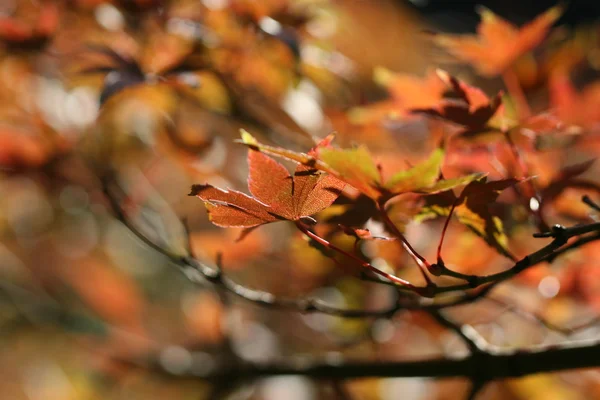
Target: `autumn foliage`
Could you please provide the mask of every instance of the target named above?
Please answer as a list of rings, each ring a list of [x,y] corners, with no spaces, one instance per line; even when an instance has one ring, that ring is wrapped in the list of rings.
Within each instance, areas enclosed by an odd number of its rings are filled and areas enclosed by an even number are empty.
[[[280,399],[306,391],[306,398],[395,398],[400,391],[411,398],[444,399],[451,395],[487,398],[594,398],[600,394],[597,376],[561,371],[600,365],[571,351],[596,353],[600,310],[600,274],[595,262],[599,249],[600,184],[596,159],[600,148],[599,38],[597,28],[571,32],[560,24],[568,4],[555,5],[520,27],[481,6],[475,34],[451,35],[406,18],[417,27],[407,36],[435,58],[411,68],[406,51],[356,39],[357,50],[366,49],[362,60],[339,51],[352,32],[392,11],[404,16],[403,8],[387,1],[376,2],[280,0],[170,1],[39,0],[13,2],[0,10],[0,252],[1,336],[16,354],[0,358],[0,367],[10,366],[24,383],[15,389],[12,373],[0,378],[0,391],[26,392],[29,398],[116,398],[127,393],[174,398],[224,398],[232,391],[252,386],[247,398]],[[427,389],[415,394],[380,377],[461,377],[453,382],[419,380]],[[317,378],[288,386],[260,378],[282,375]],[[366,48],[374,48],[390,58],[374,57]]]

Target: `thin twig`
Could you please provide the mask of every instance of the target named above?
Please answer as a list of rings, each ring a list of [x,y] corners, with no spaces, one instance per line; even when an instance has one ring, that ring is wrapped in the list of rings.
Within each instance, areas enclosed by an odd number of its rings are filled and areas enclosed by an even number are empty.
[[[352,310],[333,307],[315,299],[298,299],[278,298],[267,292],[251,289],[239,284],[223,275],[221,271],[210,267],[189,255],[180,255],[172,252],[150,239],[133,225],[124,214],[117,201],[108,188],[108,181],[104,180],[104,190],[117,218],[123,223],[146,244],[172,261],[193,281],[201,283],[206,281],[223,286],[228,291],[237,296],[262,306],[298,311],[303,313],[320,312],[347,318],[384,317],[392,315],[400,309],[440,309],[471,302],[483,296],[497,284],[512,278],[527,269],[544,261],[550,261],[562,254],[577,247],[577,241],[570,245],[564,246],[570,238],[595,232],[600,236],[600,222],[566,228],[556,225],[550,232],[534,235],[534,237],[553,237],[554,239],[547,245],[516,262],[513,267],[501,272],[483,276],[463,274],[451,271],[442,265],[441,275],[451,276],[466,281],[466,283],[446,286],[430,286],[422,287],[414,286],[414,291],[426,297],[433,297],[442,293],[461,292],[487,285],[487,287],[477,292],[467,292],[455,299],[441,303],[398,303],[382,310]],[[593,239],[579,238],[580,245]],[[391,274],[385,279],[402,281],[400,277],[393,279]],[[377,269],[376,273],[384,273]]]
[[[586,195],[584,195],[581,200],[591,208],[596,211],[600,212],[600,205],[597,204],[593,201],[592,201],[590,197]]]
[[[176,264],[190,281],[203,284],[208,282],[221,287],[230,293],[260,306],[271,308],[295,311],[302,313],[313,313],[317,312],[347,318],[372,318],[387,317],[392,315],[401,308],[401,304],[393,304],[387,308],[379,310],[349,309],[344,309],[331,306],[317,299],[307,298],[296,299],[288,298],[279,298],[270,293],[245,287],[224,275],[221,269],[216,267],[211,267],[189,255],[181,255],[174,253],[153,241],[138,229],[126,216],[108,187],[108,182],[105,181],[104,191],[117,218],[121,222],[144,243]]]
[[[503,73],[502,78],[505,84],[506,88],[508,92],[516,103],[520,120],[522,121],[530,117],[532,113],[525,94],[523,90],[516,74],[514,70],[509,68]]]
[[[545,318],[535,313],[526,311],[520,308],[506,300],[490,296],[486,298],[486,299],[504,307],[506,311],[510,312],[524,318],[534,321],[549,330],[566,336],[572,335],[581,331],[599,324],[600,322],[600,315],[591,318],[584,322],[571,326],[559,326],[549,321]]]
[[[600,222],[583,225],[578,225],[567,228],[556,224],[549,232],[534,234],[535,238],[553,238],[552,242],[516,262],[513,267],[501,272],[483,276],[463,274],[453,271],[441,266],[441,275],[450,276],[467,281],[469,286],[473,288],[480,286],[487,283],[504,281],[513,277],[527,269],[544,261],[552,260],[557,256],[572,248],[565,245],[570,238],[594,232],[600,232]],[[437,293],[458,290],[463,290],[464,285],[451,285],[437,288]]]
[[[485,386],[487,382],[486,381],[478,380],[472,380],[471,382],[471,386],[468,393],[467,392],[467,396],[466,400],[475,400],[477,396],[482,390]]]
[[[393,235],[399,239],[402,246],[413,259],[418,266],[428,288],[433,289],[435,285],[428,275],[428,272],[431,268],[431,264],[421,255],[415,250],[407,239],[390,218],[385,207],[385,202],[379,201],[377,205],[384,223],[387,228]]]
[[[299,230],[311,239],[320,244],[341,254],[357,263],[372,272],[379,275],[388,280],[396,284],[415,291],[416,293],[419,288],[407,281],[392,274],[387,273],[375,267],[369,263],[334,245],[330,242],[311,231],[306,225],[299,221],[295,222]]]
[[[429,310],[427,313],[441,325],[455,333],[467,346],[471,354],[484,352],[488,345],[484,338],[473,328],[469,325],[463,325],[457,324],[439,310]]]

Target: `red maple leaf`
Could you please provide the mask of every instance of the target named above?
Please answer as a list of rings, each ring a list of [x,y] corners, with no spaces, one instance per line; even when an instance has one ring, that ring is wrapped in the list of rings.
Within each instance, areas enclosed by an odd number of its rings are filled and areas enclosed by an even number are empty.
[[[233,190],[223,190],[207,184],[201,185],[194,185],[190,194],[198,197],[205,202],[211,222],[218,226],[225,227],[239,227],[250,228],[276,221],[285,220],[296,221],[317,213],[331,205],[340,194],[345,184],[338,179],[301,164],[297,166],[293,178],[288,172],[284,166],[259,151],[249,150],[248,156],[249,172],[248,185],[252,196]]]

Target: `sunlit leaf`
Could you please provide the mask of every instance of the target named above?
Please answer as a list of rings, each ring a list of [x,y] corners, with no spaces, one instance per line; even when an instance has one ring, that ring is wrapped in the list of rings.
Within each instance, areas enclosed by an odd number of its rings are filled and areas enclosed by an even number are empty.
[[[541,202],[540,208],[554,202],[555,207],[558,198],[569,189],[581,189],[590,192],[600,193],[600,185],[592,179],[587,179],[579,176],[589,171],[595,160],[588,161],[563,168],[558,173],[549,183],[548,185],[541,190],[539,195]],[[574,209],[584,204],[578,201],[577,204],[569,204],[570,208]],[[586,206],[581,209],[588,211]]]
[[[296,168],[293,178],[283,166],[261,152],[250,149],[248,153],[248,160],[250,173],[248,181],[250,191],[254,197],[232,190],[224,190],[208,185],[193,185],[190,194],[198,197],[204,201],[211,221],[216,225],[224,227],[240,227],[249,228],[281,220],[288,220],[295,221],[319,212],[333,203],[345,185],[342,181],[301,164]]]
[[[581,91],[577,90],[566,72],[562,71],[557,71],[552,75],[549,83],[550,101],[557,115],[564,123],[574,125],[591,130],[596,130],[600,121],[600,84],[596,82],[587,86]]]
[[[411,111],[414,113],[420,113],[436,117],[444,120],[465,127],[461,134],[463,136],[474,135],[492,128],[488,124],[502,105],[502,93],[499,93],[491,99],[481,90],[465,83],[461,81],[442,70],[438,70],[437,75],[447,86],[448,93],[446,97],[440,99],[438,103],[427,108],[416,108]]]
[[[419,191],[419,189],[432,187],[436,182],[439,176],[444,156],[444,150],[437,148],[427,160],[410,169],[396,173],[386,182],[385,187],[392,192],[397,193],[409,191]]]
[[[558,6],[551,8],[520,28],[501,18],[485,7],[480,8],[481,21],[477,29],[477,36],[465,35],[461,36],[440,34],[434,37],[435,43],[444,48],[457,58],[474,66],[481,75],[488,76],[496,76],[501,74],[511,67],[517,59],[537,46],[543,41],[553,24],[557,21],[564,11],[564,7]]]
[[[480,236],[500,253],[508,257],[513,258],[507,247],[508,241],[503,229],[503,224],[500,218],[492,213],[489,206],[494,203],[503,190],[518,183],[517,179],[509,179],[487,182],[487,178],[483,177],[469,183],[463,190],[460,196],[456,197],[453,192],[449,191],[442,192],[425,198],[425,205],[416,220],[423,220],[438,216],[448,216],[454,206],[453,214],[459,221]]]
[[[349,149],[339,149],[329,145],[333,137],[329,137],[318,145],[308,154],[295,152],[282,148],[260,144],[255,138],[246,131],[242,131],[242,142],[252,149],[291,160],[316,170],[324,171],[354,187],[362,193],[374,200],[385,200],[402,193],[425,193],[430,194],[467,184],[482,176],[478,174],[474,174],[449,180],[438,180],[444,155],[444,149],[436,149],[427,160],[407,170],[398,172],[392,175],[388,181],[383,181],[382,166],[377,165],[370,152],[364,145]]]
[[[377,188],[381,183],[381,177],[377,167],[368,150],[364,145],[353,149],[337,149],[329,148],[323,149],[318,152],[318,157],[321,161],[325,162],[330,169],[336,172],[336,176],[368,196],[374,198],[378,197],[379,193]]]
[[[408,74],[394,73],[382,67],[374,69],[374,78],[375,82],[385,87],[391,95],[394,103],[394,107],[396,111],[426,108],[434,107],[441,99],[444,94],[447,90],[447,83],[442,80],[438,71],[429,71],[426,77],[422,78]]]

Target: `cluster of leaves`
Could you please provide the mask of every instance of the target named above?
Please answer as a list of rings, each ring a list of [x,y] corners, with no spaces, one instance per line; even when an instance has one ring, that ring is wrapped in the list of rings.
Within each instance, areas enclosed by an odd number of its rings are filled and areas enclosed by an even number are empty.
[[[575,82],[572,76],[597,64],[575,40],[556,44],[551,31],[565,7],[555,6],[520,28],[483,8],[476,35],[426,34],[429,41],[484,78],[476,82],[473,74],[431,69],[423,76],[394,72],[385,67],[374,68],[372,86],[341,72],[351,62],[326,44],[327,30],[314,23],[318,16],[331,17],[332,9],[379,3],[275,0],[198,1],[194,0],[14,0],[0,20],[0,187],[7,193],[0,202],[0,232],[10,238],[0,250],[0,261],[23,258],[46,290],[72,299],[73,294],[118,333],[121,328],[140,338],[140,354],[168,336],[185,343],[189,339],[237,361],[236,349],[222,322],[230,293],[260,305],[307,313],[318,312],[355,319],[327,325],[338,343],[373,339],[371,318],[393,318],[399,309],[415,310],[412,322],[438,334],[423,310],[447,328],[453,326],[437,311],[453,305],[469,303],[515,275],[533,288],[547,275],[556,275],[561,293],[600,311],[595,267],[584,261],[597,256],[596,202],[580,203],[581,194],[598,196],[600,187],[594,178],[600,123],[600,88],[597,83]],[[218,293],[201,292],[168,307],[146,299],[147,293],[166,297],[189,289],[179,282],[148,279],[147,263],[178,265],[194,284],[213,284]],[[159,258],[112,232],[107,209],[163,258]],[[304,295],[327,286],[335,287],[347,308],[338,308]],[[126,358],[139,355],[116,333],[106,349]],[[307,96],[322,122],[318,128],[303,123],[302,105]],[[372,290],[374,284],[391,285],[394,302],[388,309],[373,310],[370,303],[381,304],[385,290]],[[247,158],[249,195],[239,190],[242,153]],[[179,359],[179,347],[158,357],[165,368],[180,372],[171,358]],[[581,246],[582,250],[571,259],[561,258],[561,272],[550,272],[549,262]],[[189,328],[187,332],[153,332],[149,325]],[[198,200],[183,197],[192,182],[191,193],[203,202],[209,217],[198,211]],[[253,334],[268,330],[264,325],[243,331],[253,348]],[[553,240],[542,248],[531,234]],[[281,104],[303,95],[300,106]],[[143,284],[133,278],[135,268],[142,270]],[[332,346],[327,337],[312,350]],[[190,216],[185,225],[172,216],[181,214]]]
[[[428,287],[434,286],[427,273],[448,273],[440,250],[452,215],[500,254],[515,261],[504,226],[508,219],[513,227],[532,223],[541,231],[548,231],[547,206],[570,189],[585,187],[597,191],[599,186],[591,182],[581,183],[577,177],[592,167],[592,161],[549,173],[550,179],[544,181],[533,176],[539,154],[538,143],[548,135],[556,135],[560,132],[578,132],[576,142],[593,133],[565,118],[568,101],[555,101],[553,109],[533,113],[515,73],[516,63],[542,42],[563,11],[562,7],[554,7],[519,29],[485,8],[481,12],[482,20],[476,36],[455,37],[441,34],[434,35],[434,42],[462,60],[469,63],[485,77],[503,76],[508,93],[501,92],[490,98],[482,91],[441,70],[432,71],[425,79],[394,73],[383,68],[375,70],[375,81],[389,89],[392,99],[381,103],[363,106],[358,124],[375,124],[385,120],[408,120],[419,118],[442,129],[441,144],[417,164],[395,172],[383,162],[377,162],[364,144],[345,149],[332,146],[332,135],[306,153],[261,143],[248,132],[242,131],[241,142],[248,147],[249,187],[253,197],[231,190],[221,190],[209,185],[194,185],[191,193],[205,202],[211,222],[219,226],[253,228],[260,225],[281,220],[295,221],[303,232],[307,232],[302,221],[334,204],[344,185],[357,192],[346,211],[358,206],[358,199],[370,199],[358,209],[367,214],[361,222],[371,219],[382,221],[389,234],[400,240],[404,248],[421,267]],[[439,244],[436,262],[432,263],[415,250],[404,234],[404,226],[399,228],[389,216],[398,202],[414,204],[408,219],[419,223],[438,216],[446,219]],[[499,157],[493,153],[502,145],[508,149],[508,159],[497,160],[505,175],[499,180],[489,180],[490,171],[477,163],[467,163],[461,169],[464,174],[448,179],[443,178],[444,159],[459,148],[477,150],[483,142],[487,157]],[[363,226],[353,226],[351,221],[338,216],[339,229],[360,241],[374,238]],[[266,155],[293,161],[298,164],[293,179],[283,166]],[[513,189],[513,203],[497,203],[500,193],[509,188]],[[560,91],[568,94],[574,92],[567,83]],[[562,69],[554,74],[563,77]]]

